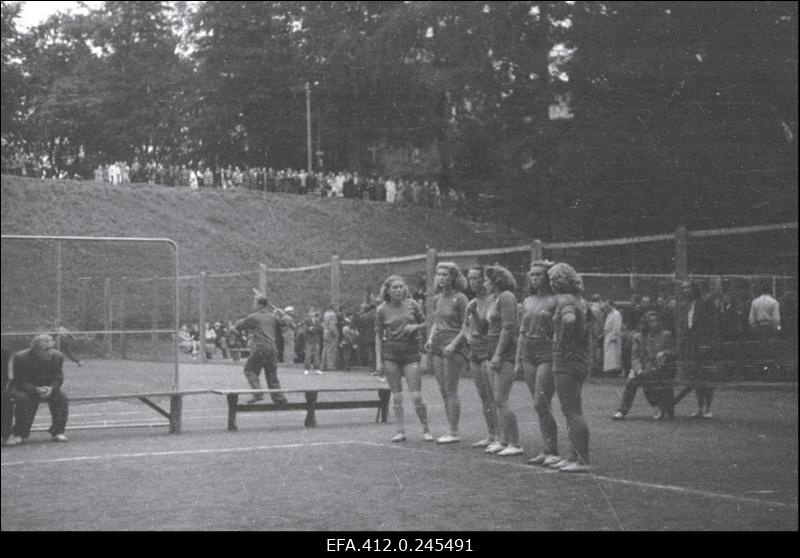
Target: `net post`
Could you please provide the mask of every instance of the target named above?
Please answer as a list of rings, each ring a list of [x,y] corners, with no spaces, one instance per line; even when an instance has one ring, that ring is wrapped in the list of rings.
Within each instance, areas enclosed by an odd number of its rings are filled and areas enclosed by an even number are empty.
[[[125,361],[127,358],[127,336],[125,332],[127,328],[126,321],[126,298],[128,287],[128,281],[127,277],[123,277],[121,283],[120,306],[120,317],[122,333],[121,334],[121,358]]]
[[[331,301],[337,311],[339,310],[341,299],[341,272],[340,257],[334,254],[331,258]]]
[[[56,283],[56,306],[55,329],[57,332],[62,325],[62,285],[63,279],[62,256],[62,241],[58,240],[56,244],[57,256]],[[61,335],[56,336],[57,342],[57,349],[61,350]]]
[[[206,321],[206,288],[207,272],[201,270],[199,282],[199,297],[198,322],[199,350],[201,354],[201,361],[205,362],[207,360],[206,353],[205,325]]]
[[[437,251],[433,248],[429,248],[426,252],[426,290],[427,292],[425,313],[426,311],[426,323],[429,332],[431,327],[433,318],[433,295],[435,288],[435,278],[437,258]]]
[[[677,365],[677,374],[679,378],[685,377],[688,370],[687,366],[688,350],[687,340],[688,334],[688,325],[686,319],[686,301],[681,291],[680,284],[688,279],[688,236],[687,229],[683,226],[679,226],[675,233],[675,280],[676,312],[675,317],[676,349],[678,354]]]
[[[543,244],[541,240],[537,239],[533,239],[531,245],[531,262],[543,260]]]
[[[264,296],[267,296],[267,267],[265,263],[259,263],[259,282],[258,284],[259,290]]]
[[[105,346],[106,358],[111,358],[112,349],[111,326],[112,328],[111,319],[111,281],[109,277],[104,278],[104,314]]]
[[[151,287],[151,328],[154,330],[151,334],[151,338],[153,354],[155,354],[157,350],[157,335],[155,332],[158,328],[158,310],[159,296],[158,279],[153,276]]]

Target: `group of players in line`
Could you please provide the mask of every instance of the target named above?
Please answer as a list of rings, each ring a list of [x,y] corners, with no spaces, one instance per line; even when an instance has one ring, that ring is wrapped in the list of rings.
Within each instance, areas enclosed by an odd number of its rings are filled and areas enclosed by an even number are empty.
[[[424,440],[444,444],[461,442],[459,430],[460,408],[458,385],[462,370],[469,368],[482,403],[488,434],[472,446],[502,457],[523,455],[516,416],[509,406],[510,390],[518,373],[523,375],[532,394],[544,445],[542,452],[529,460],[528,464],[552,467],[563,472],[584,473],[589,471],[589,431],[582,414],[581,389],[588,372],[588,325],[592,315],[582,295],[582,280],[569,264],[535,260],[530,267],[530,292],[523,302],[521,315],[515,293],[517,286],[513,274],[501,266],[471,267],[466,278],[455,263],[440,262],[436,269],[432,324],[426,335],[425,350],[444,402],[449,431],[438,439],[432,436],[422,395],[418,334],[426,330],[425,316],[419,303],[409,297],[409,290],[402,277],[393,274],[383,282],[380,295],[383,302],[376,311],[376,356],[391,388],[393,413],[399,427],[391,442],[404,442],[407,438],[404,417],[403,376],[422,428]],[[559,452],[557,425],[551,411],[551,400],[556,393],[566,420],[570,448],[567,452]],[[470,301],[463,292],[468,286],[477,295]]]

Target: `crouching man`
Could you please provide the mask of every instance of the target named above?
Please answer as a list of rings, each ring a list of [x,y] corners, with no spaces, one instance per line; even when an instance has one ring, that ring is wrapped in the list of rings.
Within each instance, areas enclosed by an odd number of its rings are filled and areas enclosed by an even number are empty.
[[[64,434],[68,416],[68,398],[61,388],[63,381],[63,355],[56,348],[54,339],[49,335],[38,335],[32,340],[30,348],[16,353],[13,362],[13,380],[11,385],[10,394],[14,404],[14,424],[6,445],[11,446],[18,445],[28,438],[40,403],[44,402],[48,404],[52,418],[52,423],[49,431],[54,442],[68,442]]]

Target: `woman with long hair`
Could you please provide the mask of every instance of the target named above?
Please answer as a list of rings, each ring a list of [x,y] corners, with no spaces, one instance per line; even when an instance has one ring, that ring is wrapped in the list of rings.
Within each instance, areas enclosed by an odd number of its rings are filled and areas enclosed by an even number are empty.
[[[436,265],[435,276],[435,295],[433,299],[433,321],[425,348],[430,354],[432,370],[437,380],[444,403],[450,432],[438,438],[437,442],[443,444],[460,442],[459,428],[460,410],[460,402],[458,394],[458,385],[461,372],[467,360],[466,352],[459,334],[464,321],[468,300],[463,292],[466,287],[466,280],[456,264],[449,262],[441,262]]]
[[[458,347],[464,338],[468,341],[468,362],[470,371],[480,398],[488,433],[486,437],[472,444],[473,448],[486,448],[498,439],[497,415],[493,392],[491,374],[488,367],[489,359],[487,334],[488,330],[487,314],[489,302],[494,300],[487,291],[484,285],[485,278],[483,266],[475,265],[468,270],[467,281],[470,291],[476,295],[468,304],[465,311],[464,323],[458,337],[450,343]]]
[[[581,295],[583,288],[582,280],[574,269],[566,263],[557,263],[551,267],[548,273],[551,288],[556,295],[557,305],[553,319],[554,332],[553,341],[553,369],[556,391],[562,411],[566,419],[568,435],[571,445],[570,456],[550,466],[563,472],[574,473],[582,473],[589,472],[589,431],[582,414],[582,405],[581,392],[583,383],[588,374],[589,324],[590,315],[587,302]]]
[[[523,310],[516,354],[515,375],[522,373],[524,377],[534,401],[534,405],[544,446],[542,452],[527,462],[527,464],[549,466],[561,460],[558,455],[557,442],[557,425],[552,413],[551,404],[555,391],[555,381],[552,364],[553,356],[553,318],[557,305],[556,297],[551,290],[547,273],[555,262],[540,260],[532,262],[529,273],[529,294],[523,302]]]
[[[425,328],[425,317],[419,304],[410,297],[409,289],[401,276],[393,275],[385,280],[381,288],[380,297],[382,302],[375,312],[375,333],[376,361],[382,365],[392,393],[392,404],[394,413],[399,426],[397,434],[392,438],[392,442],[406,442],[404,418],[402,378],[405,377],[417,416],[423,428],[423,438],[427,441],[434,441],[428,425],[426,408],[422,398],[421,383],[421,373],[419,368],[420,354],[417,333]]]
[[[510,392],[515,377],[514,372],[518,323],[517,300],[514,292],[517,286],[513,275],[502,266],[496,265],[485,268],[485,287],[492,297],[487,313],[488,327],[487,336],[489,360],[489,367],[492,373],[494,395],[498,418],[500,440],[489,445],[484,451],[502,456],[515,456],[525,453],[519,442],[519,431],[516,417],[509,407]]]

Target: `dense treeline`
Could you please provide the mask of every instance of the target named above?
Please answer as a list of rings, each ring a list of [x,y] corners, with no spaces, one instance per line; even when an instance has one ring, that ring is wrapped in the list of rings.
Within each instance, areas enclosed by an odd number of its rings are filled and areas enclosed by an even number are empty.
[[[2,139],[4,169],[17,165],[22,155],[89,176],[98,163],[132,158],[212,165],[228,162],[279,168],[306,168],[305,83],[311,90],[315,166],[382,173],[375,149],[419,148],[437,153],[440,183],[498,196],[501,211],[527,232],[542,237],[591,237],[670,230],[678,223],[701,227],[797,220],[797,4],[792,2],[150,2],[110,2],[85,14],[60,14],[24,33],[17,27],[18,3],[2,3]]]

